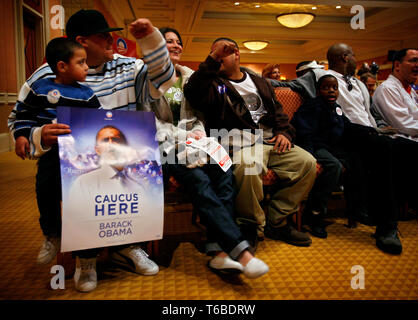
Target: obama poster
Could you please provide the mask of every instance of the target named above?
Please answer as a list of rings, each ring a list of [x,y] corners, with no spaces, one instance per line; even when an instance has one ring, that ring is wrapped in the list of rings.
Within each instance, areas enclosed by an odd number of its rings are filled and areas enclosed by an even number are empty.
[[[57,121],[69,125],[72,133],[58,138],[62,189],[62,231],[61,252],[119,245],[152,240],[161,239],[163,231],[163,211],[164,207],[163,190],[163,179],[158,144],[155,139],[155,118],[153,113],[128,111],[59,107]]]

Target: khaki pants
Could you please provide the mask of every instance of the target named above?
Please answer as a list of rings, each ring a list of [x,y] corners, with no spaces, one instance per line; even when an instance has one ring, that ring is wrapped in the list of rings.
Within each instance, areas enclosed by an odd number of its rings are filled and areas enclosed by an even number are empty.
[[[278,190],[273,195],[268,210],[268,221],[276,226],[282,226],[286,224],[286,217],[298,211],[300,202],[306,198],[314,183],[316,175],[316,160],[312,155],[303,149],[297,146],[292,147],[290,151],[280,154],[273,150],[273,146],[261,144],[252,147],[244,148],[237,152],[233,155],[234,167],[234,173],[238,188],[238,194],[236,200],[236,210],[239,217],[255,220],[258,225],[258,232],[263,232],[266,222],[266,218],[260,202],[264,197],[262,180],[262,176],[266,173],[268,169],[272,169],[278,177]]]

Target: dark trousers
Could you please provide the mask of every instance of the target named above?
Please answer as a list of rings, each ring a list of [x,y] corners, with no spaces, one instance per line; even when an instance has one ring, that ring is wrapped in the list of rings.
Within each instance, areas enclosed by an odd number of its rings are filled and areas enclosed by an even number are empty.
[[[394,178],[396,186],[396,192],[400,207],[405,204],[416,210],[418,209],[417,188],[415,185],[418,180],[418,142],[403,138],[394,138],[394,168],[395,166]]]
[[[311,191],[310,191],[306,207],[308,211],[316,211],[322,214],[326,214],[329,197],[339,184],[341,177],[343,166],[340,160],[329,151],[326,149],[322,148],[314,151],[313,155],[317,160],[317,162],[321,165],[322,169],[321,173],[317,177]]]
[[[234,221],[234,205],[235,195],[233,183],[233,174],[231,168],[225,173],[219,166],[208,164],[202,167],[190,169],[183,165],[177,164],[169,164],[163,166],[164,174],[167,177],[171,175],[181,184],[184,186],[190,196],[194,209],[200,217],[200,221],[206,227],[208,243],[217,243],[222,250],[234,257],[231,253],[239,247],[238,253],[243,251],[242,247],[244,239],[239,228]],[[249,245],[244,245],[245,249]],[[235,258],[239,255],[235,254]]]
[[[36,197],[40,216],[39,220],[42,231],[45,236],[51,236],[60,237],[61,233],[61,198],[62,200],[60,173],[60,166],[58,154],[58,148],[55,144],[52,149],[42,156],[38,161],[38,168],[36,176]]]
[[[326,214],[327,210],[328,201],[331,194],[339,185],[343,184],[346,201],[347,211],[347,216],[352,217],[358,214],[366,212],[367,208],[365,193],[366,189],[366,180],[364,177],[364,169],[359,154],[346,151],[340,148],[335,148],[331,151],[324,148],[321,148],[314,151],[313,154],[319,164],[321,164],[322,170],[316,179],[313,187],[308,197],[307,206],[308,211],[313,210],[320,212],[322,214]]]
[[[396,140],[386,136],[376,134],[374,129],[367,127],[357,125],[349,130],[345,136],[345,147],[349,150],[360,153],[362,162],[367,172],[367,184],[368,190],[367,194],[369,201],[369,212],[376,220],[378,232],[385,232],[397,228],[398,212],[399,212],[398,203],[396,196],[395,165],[394,159],[395,154],[394,141]]]

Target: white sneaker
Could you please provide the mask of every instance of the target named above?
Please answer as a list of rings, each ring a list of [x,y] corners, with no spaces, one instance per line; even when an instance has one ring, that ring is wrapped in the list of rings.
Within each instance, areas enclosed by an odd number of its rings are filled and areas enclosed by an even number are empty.
[[[252,279],[260,277],[265,274],[269,271],[269,268],[267,264],[266,264],[261,260],[257,258],[253,257],[247,264],[247,265],[243,267],[243,272],[246,277]]]
[[[113,253],[111,255],[111,259],[115,262],[121,265],[126,266],[134,270],[136,273],[144,275],[154,275],[159,272],[159,268],[157,264],[148,258],[148,254],[138,246],[132,246]]]
[[[96,257],[87,259],[76,257],[76,270],[74,276],[75,287],[78,291],[83,292],[89,292],[93,290],[97,287],[97,282],[96,261]]]
[[[56,237],[46,237],[40,249],[37,259],[37,263],[40,264],[46,264],[52,261],[55,257],[59,251],[60,247],[60,238]]]
[[[229,273],[242,273],[243,271],[243,267],[239,262],[235,261],[228,256],[223,257],[217,256],[216,256],[211,260],[209,261],[208,266],[215,271],[219,271]]]

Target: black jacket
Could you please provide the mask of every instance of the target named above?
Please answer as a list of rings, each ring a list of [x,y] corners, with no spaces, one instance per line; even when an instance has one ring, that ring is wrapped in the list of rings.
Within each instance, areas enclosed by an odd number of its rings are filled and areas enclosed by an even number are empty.
[[[249,74],[255,85],[262,100],[267,113],[261,117],[257,125],[253,120],[244,100],[231,83],[219,75],[219,71],[221,64],[209,56],[205,62],[201,63],[198,70],[192,75],[184,88],[185,96],[194,108],[202,112],[205,118],[206,130],[209,135],[209,129],[225,129],[229,130],[236,129],[242,130],[247,129],[255,130],[260,128],[271,132],[271,137],[280,133],[285,135],[291,142],[295,135],[294,129],[289,123],[289,118],[283,111],[282,107],[275,97],[274,89],[269,82],[262,78],[253,74]]]

